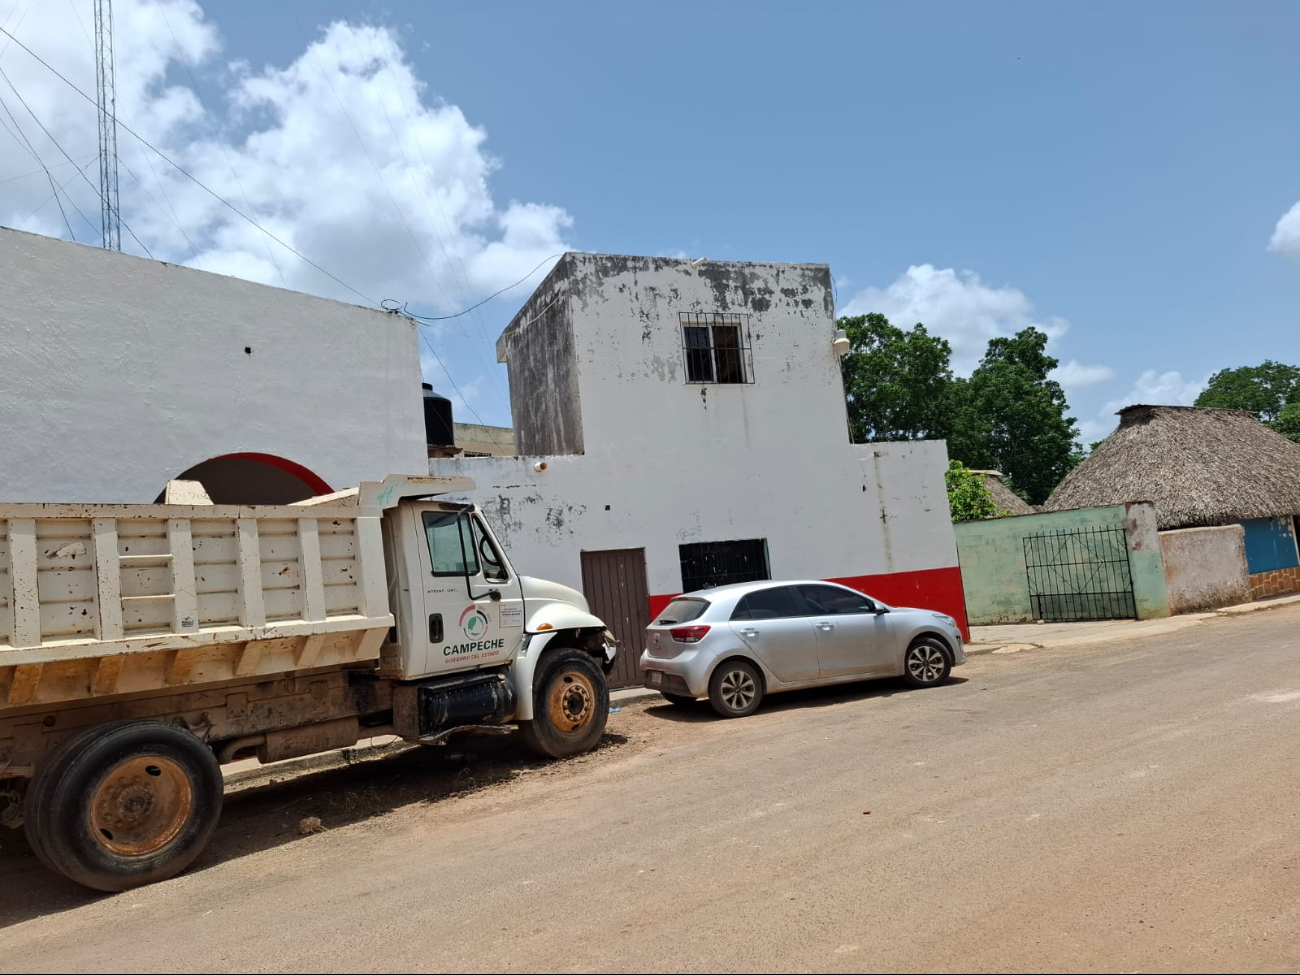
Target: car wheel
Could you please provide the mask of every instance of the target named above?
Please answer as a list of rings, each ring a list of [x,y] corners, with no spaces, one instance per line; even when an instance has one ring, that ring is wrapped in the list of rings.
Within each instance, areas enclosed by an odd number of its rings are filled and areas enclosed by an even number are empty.
[[[753,713],[758,707],[763,697],[763,690],[761,676],[755,667],[746,661],[737,659],[725,662],[716,669],[710,681],[709,701],[717,713],[726,718],[742,717]]]
[[[946,649],[940,641],[932,637],[921,637],[914,641],[907,650],[904,662],[904,679],[911,687],[920,688],[940,685],[948,680],[951,670],[951,662]]]
[[[662,697],[669,703],[675,706],[682,707],[691,705],[695,703],[696,699],[689,696],[661,692]]]

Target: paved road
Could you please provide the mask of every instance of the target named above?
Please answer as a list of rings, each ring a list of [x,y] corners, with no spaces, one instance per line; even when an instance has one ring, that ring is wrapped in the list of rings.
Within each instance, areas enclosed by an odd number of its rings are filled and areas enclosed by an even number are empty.
[[[165,884],[115,897],[90,897],[42,874],[29,858],[0,850],[0,905],[11,924],[0,935],[5,970],[34,972],[421,971],[431,972],[882,971],[1297,971],[1300,950],[1300,607],[1219,621],[1133,645],[976,658],[945,688],[913,693],[892,685],[790,696],[746,720],[724,722],[655,705],[625,709],[610,724],[621,741],[559,767],[528,764],[510,741],[476,745],[474,755],[418,753],[234,797],[212,850],[192,873]],[[329,831],[300,838],[294,826],[303,815],[321,815]]]

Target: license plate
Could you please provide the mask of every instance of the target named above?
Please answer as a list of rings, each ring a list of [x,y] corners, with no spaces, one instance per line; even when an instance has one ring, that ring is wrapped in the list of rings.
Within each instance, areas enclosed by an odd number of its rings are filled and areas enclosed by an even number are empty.
[[[663,673],[658,671],[649,671],[647,674],[647,683],[654,686],[661,686],[663,683]]]

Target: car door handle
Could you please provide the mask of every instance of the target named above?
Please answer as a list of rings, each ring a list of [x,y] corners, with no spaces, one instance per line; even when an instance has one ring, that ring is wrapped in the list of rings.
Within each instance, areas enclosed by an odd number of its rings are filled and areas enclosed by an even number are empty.
[[[741,629],[741,636],[746,637],[753,638],[759,636],[759,631],[752,629]]]
[[[431,643],[440,643],[443,641],[444,633],[442,614],[431,614],[429,618],[429,638]]]
[[[829,632],[835,628],[835,624],[830,622],[821,622],[817,624],[817,625],[820,630]]]

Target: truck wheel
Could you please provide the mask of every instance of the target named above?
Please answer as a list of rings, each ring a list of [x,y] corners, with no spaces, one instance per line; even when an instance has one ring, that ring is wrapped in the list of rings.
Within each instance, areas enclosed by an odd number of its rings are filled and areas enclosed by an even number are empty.
[[[554,651],[543,657],[534,679],[534,719],[521,724],[521,731],[528,748],[546,757],[563,758],[590,750],[602,736],[608,719],[609,693],[604,674],[594,659],[584,651],[566,648]]]
[[[223,796],[223,782],[218,761],[210,749],[188,731],[161,721],[120,721],[97,726],[65,742],[47,758],[29,792],[25,823],[34,852],[49,868],[86,887],[112,893],[180,874],[203,851],[219,819]]]

